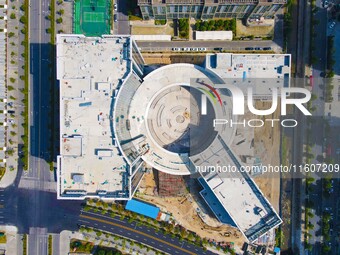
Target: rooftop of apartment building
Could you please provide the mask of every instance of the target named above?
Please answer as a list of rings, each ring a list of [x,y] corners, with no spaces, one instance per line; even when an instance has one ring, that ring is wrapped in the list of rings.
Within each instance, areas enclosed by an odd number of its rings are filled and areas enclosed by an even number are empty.
[[[286,0],[138,0],[138,5],[159,5],[163,4],[165,5],[169,4],[178,5],[214,5],[227,4],[225,5],[233,4],[262,3],[267,3],[271,4],[278,3],[282,3],[282,4],[286,3]]]

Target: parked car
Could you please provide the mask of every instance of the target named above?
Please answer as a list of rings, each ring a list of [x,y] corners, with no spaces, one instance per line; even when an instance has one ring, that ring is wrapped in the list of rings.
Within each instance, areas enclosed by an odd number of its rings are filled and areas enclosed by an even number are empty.
[[[15,114],[15,111],[13,110],[8,110],[8,113],[11,114]]]
[[[222,48],[214,48],[215,51],[222,51],[224,49]]]
[[[199,51],[199,49],[197,48],[190,48],[190,51]]]
[[[118,19],[117,14],[114,14],[114,22],[117,22]]]
[[[252,47],[246,47],[245,50],[254,50],[254,48]]]
[[[199,48],[199,51],[206,51],[208,49],[204,48]]]
[[[334,20],[329,26],[329,29],[333,29],[336,23]]]
[[[114,7],[114,11],[117,11],[118,9],[117,4],[114,4],[113,7]]]
[[[272,50],[272,48],[270,47],[264,47],[263,50]]]
[[[171,51],[181,51],[181,48],[175,47],[171,49],[173,50]]]
[[[324,8],[328,8],[329,2],[326,0],[323,2],[323,4]]]
[[[255,47],[255,50],[258,51],[262,50],[262,48],[260,47]]]

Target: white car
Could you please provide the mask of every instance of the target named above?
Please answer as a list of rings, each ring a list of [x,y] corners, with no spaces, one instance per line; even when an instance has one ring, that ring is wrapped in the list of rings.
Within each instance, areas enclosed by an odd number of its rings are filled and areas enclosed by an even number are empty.
[[[329,2],[326,0],[325,0],[323,4],[324,8],[328,8],[328,6]]]
[[[114,4],[114,11],[117,11],[118,7],[117,8],[117,4]]]
[[[199,51],[199,49],[197,48],[190,48],[190,51]]]
[[[336,23],[334,20],[329,26],[329,29],[333,29]]]

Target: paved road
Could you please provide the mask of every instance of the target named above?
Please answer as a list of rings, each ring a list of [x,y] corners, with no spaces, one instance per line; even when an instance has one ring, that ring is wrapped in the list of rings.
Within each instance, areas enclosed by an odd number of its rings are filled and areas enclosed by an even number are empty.
[[[125,237],[130,238],[135,240],[149,245],[163,251],[171,254],[190,255],[196,255],[215,254],[209,251],[204,251],[203,249],[183,241],[179,241],[179,238],[174,238],[169,235],[165,235],[160,232],[155,232],[154,228],[150,228],[143,226],[137,226],[136,223],[130,223],[126,220],[120,220],[118,217],[112,218],[108,215],[102,215],[97,213],[89,212],[81,212],[79,223],[81,224],[99,229],[110,232],[116,233]]]
[[[314,79],[312,93],[317,95],[317,99],[312,103],[316,108],[315,115],[319,116],[323,116],[324,112],[325,104],[323,100],[323,83],[320,76],[322,72],[325,72],[326,66],[326,47],[321,46],[327,44],[327,10],[320,8],[314,16],[319,22],[316,26],[317,35],[314,39],[315,47],[314,55],[317,59],[317,63],[313,65],[313,70],[312,74]],[[322,181],[320,177],[316,175],[312,175],[316,180],[316,184],[313,188],[313,192],[310,197],[310,199],[315,206],[315,217],[311,218],[310,222],[314,225],[314,229],[310,231],[311,236],[311,244],[313,244],[313,248],[311,254],[321,254],[321,226],[320,221],[323,210],[322,205],[323,200],[322,193]],[[320,121],[313,123],[312,134],[314,147],[312,148],[312,152],[316,157],[311,163],[319,163],[319,157],[323,152],[323,142],[324,135],[319,135],[324,133],[322,122],[323,123],[321,118]],[[321,1],[317,1],[316,5],[320,6],[322,5]]]
[[[57,200],[56,193],[23,189],[13,186],[3,191],[0,191],[0,199],[4,200],[0,207],[0,216],[1,214],[0,223],[17,226],[20,233],[29,233],[30,228],[45,227],[48,233],[59,233],[63,230],[67,229],[72,231],[77,230],[77,222],[80,213],[82,201],[71,201]]]
[[[58,234],[53,234],[52,237],[52,245],[53,255],[59,255],[60,253],[60,235]]]
[[[78,225],[84,225],[100,229],[135,239],[136,241],[145,243],[170,253],[171,254],[203,254],[215,254],[185,242],[181,242],[177,238],[173,238],[169,235],[165,236],[159,232],[158,233],[153,229],[142,226],[138,226],[134,223],[130,223],[126,220],[121,220],[117,217],[113,219],[107,215],[95,214],[88,212],[81,212],[81,203],[84,201],[71,201],[57,200],[56,194],[50,192],[19,189],[15,187],[10,188],[0,192],[0,201],[4,196],[4,205],[0,208],[1,222],[4,224],[12,224],[18,226],[20,233],[27,233],[31,231],[32,235],[29,239],[33,250],[30,254],[38,255],[45,254],[45,240],[48,236],[43,233],[59,233],[65,229],[73,231],[78,230]],[[39,221],[31,221],[35,216],[37,208],[37,201],[33,196],[39,197]],[[53,244],[59,239],[53,238]],[[41,227],[46,228],[42,234]]]
[[[324,132],[322,116],[324,115],[325,107],[325,103],[323,100],[323,95],[324,87],[321,74],[325,72],[327,57],[327,48],[323,46],[327,44],[327,10],[321,7],[323,2],[319,0],[315,3],[318,8],[318,12],[314,14],[314,18],[320,22],[315,25],[316,36],[314,39],[315,46],[314,57],[318,60],[313,66],[312,74],[314,79],[312,93],[316,95],[317,99],[313,103],[317,110],[312,114],[318,117],[314,117],[315,121],[312,125],[312,142],[314,145],[311,152],[316,156],[312,163],[321,163],[320,157],[323,153],[324,149],[323,145],[324,141]],[[310,243],[314,246],[310,254],[316,255],[321,253],[322,240],[321,237],[321,218],[324,208],[323,204],[324,198],[322,195],[322,179],[318,176],[314,174],[313,177],[316,181],[313,187],[313,191],[309,197],[314,205],[315,214],[314,218],[310,218],[310,222],[314,225],[314,229],[309,231],[311,235]]]
[[[115,25],[115,29],[114,33],[120,35],[126,35],[130,34],[130,29],[129,20],[127,12],[127,1],[125,0],[116,0],[117,8],[118,6],[118,11],[116,12],[117,16],[117,22],[115,22],[114,27]]]
[[[31,1],[30,13],[30,96],[30,159],[29,170],[27,174],[27,178],[31,178],[37,180],[45,180],[49,179],[49,167],[45,160],[41,157],[43,152],[48,150],[49,133],[48,132],[48,114],[47,109],[50,86],[49,77],[51,71],[46,61],[50,55],[50,45],[48,44],[50,40],[50,36],[46,33],[46,29],[50,27],[49,22],[46,18],[48,14],[49,0],[40,0],[38,1]],[[39,196],[34,196],[37,202],[36,211],[32,218],[32,222],[36,223],[40,220],[39,203]],[[37,189],[41,189],[44,182],[36,182]]]
[[[304,197],[304,187],[302,181],[302,177],[297,177],[292,180],[292,192],[291,235],[291,243],[294,254],[303,254],[304,250],[303,228],[302,213],[302,208],[305,202]],[[305,15],[306,9],[306,0],[298,1],[297,10],[297,24],[295,24],[296,28],[296,45],[293,46],[296,51],[296,58],[292,60],[295,62],[295,73],[297,78],[304,78],[305,62],[304,47],[306,46],[304,41],[310,39],[305,37],[304,29],[309,27],[309,24],[305,23],[306,19]],[[304,131],[306,128],[305,117],[298,108],[294,108],[295,119],[300,121],[298,127],[293,129],[292,158],[292,163],[295,165],[302,165],[304,137]],[[299,83],[294,86],[304,87],[304,84]]]
[[[34,180],[32,190],[27,193],[31,196],[26,200],[30,201],[30,205],[24,209],[29,213],[26,217],[30,217],[30,223],[26,224],[26,220],[22,210],[17,211],[17,217],[22,217],[19,222],[26,227],[32,227],[49,226],[41,223],[48,217],[49,212],[44,208],[46,204],[45,198],[39,190],[44,189],[45,181],[51,180],[51,174],[49,170],[49,166],[46,161],[49,157],[48,152],[50,147],[49,142],[51,137],[49,123],[49,104],[51,85],[51,66],[49,66],[51,53],[50,36],[46,31],[50,26],[50,21],[46,18],[49,14],[49,0],[39,0],[35,1],[30,1],[30,10],[29,15],[30,25],[29,29],[30,33],[30,92],[29,99],[30,105],[29,109],[30,119],[30,155],[29,170],[23,178],[27,181],[23,183],[28,183],[27,180]],[[30,233],[28,240],[29,246],[29,255],[47,255],[47,237],[46,233],[36,233],[33,228]]]
[[[28,255],[38,254],[36,255],[43,255],[41,254],[47,255],[48,249],[48,236],[46,230],[47,229],[35,228],[31,228],[28,237]]]
[[[36,1],[31,1],[30,14],[30,127],[30,153],[31,155],[28,176],[32,178],[36,178],[40,180],[49,180],[50,178],[49,167],[45,161],[49,147],[48,143],[50,136],[48,122],[49,111],[50,83],[51,66],[49,66],[50,60],[49,61],[51,47],[50,43],[50,35],[46,33],[46,29],[50,27],[50,23],[46,18],[49,13],[49,0],[40,0]]]
[[[281,47],[272,41],[189,41],[191,42],[185,41],[153,41],[147,42],[137,41],[137,45],[144,51],[159,51],[170,50],[174,47],[184,48],[187,47],[203,47],[209,50],[216,48],[222,48],[225,50],[245,50],[246,47],[270,47],[277,52],[281,52]]]

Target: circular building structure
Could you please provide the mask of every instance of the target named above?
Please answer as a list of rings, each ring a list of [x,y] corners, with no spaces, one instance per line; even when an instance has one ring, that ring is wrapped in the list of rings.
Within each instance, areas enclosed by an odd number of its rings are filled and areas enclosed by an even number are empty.
[[[214,89],[212,84],[223,83],[222,79],[212,72],[202,67],[190,64],[172,64],[157,69],[146,76],[143,81],[136,80],[134,76],[129,77],[116,96],[114,118],[114,126],[117,143],[125,157],[131,165],[136,161],[141,159],[156,169],[170,174],[181,175],[187,175],[193,172],[189,157],[196,155],[209,148],[215,139],[218,133],[223,135],[225,141],[228,145],[233,138],[234,130],[226,125],[218,128],[214,128],[214,119],[226,119],[232,116],[231,109],[226,106],[231,106],[231,99],[228,94]]]

